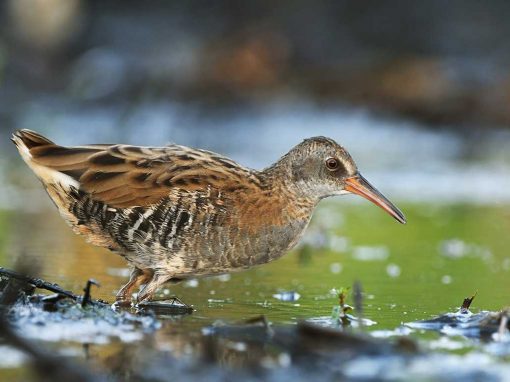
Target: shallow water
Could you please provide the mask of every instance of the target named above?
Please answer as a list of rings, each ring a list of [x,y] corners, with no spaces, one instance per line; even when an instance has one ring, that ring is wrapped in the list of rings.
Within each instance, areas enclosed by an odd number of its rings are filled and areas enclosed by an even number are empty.
[[[510,159],[505,148],[510,140],[508,133],[497,132],[478,138],[420,129],[412,123],[375,120],[370,115],[349,111],[320,111],[306,108],[266,110],[262,116],[199,117],[180,126],[175,110],[156,105],[128,119],[123,142],[153,144],[167,139],[169,130],[175,142],[204,147],[225,153],[250,166],[261,167],[306,136],[322,134],[336,137],[349,148],[367,177],[405,212],[409,223],[403,227],[379,209],[354,196],[339,197],[321,203],[300,246],[278,261],[245,272],[169,285],[160,292],[160,297],[176,295],[196,309],[192,316],[161,317],[162,327],[152,337],[150,348],[170,351],[176,357],[186,357],[194,353],[195,342],[204,327],[218,320],[233,322],[263,314],[274,324],[292,324],[306,318],[326,324],[337,301],[337,291],[360,280],[363,290],[363,316],[377,323],[366,329],[380,337],[409,333],[401,324],[456,310],[465,297],[478,293],[471,310],[499,310],[509,304],[510,274]],[[93,297],[113,301],[116,292],[127,280],[128,271],[124,260],[106,250],[90,246],[72,232],[60,218],[35,179],[28,177],[28,170],[19,164],[12,170],[0,166],[0,178],[6,185],[0,192],[0,266],[12,267],[22,257],[39,266],[41,277],[79,293],[89,277],[98,280],[102,286],[93,290]],[[508,372],[509,366],[499,354],[510,354],[506,345],[506,352],[494,351],[476,342],[458,337],[442,337],[435,333],[412,331],[411,335],[428,349],[462,355],[485,365],[496,363]],[[81,358],[90,356],[103,366],[125,350],[122,336],[83,348],[83,340],[66,338],[59,339],[51,347],[65,354]],[[60,132],[65,144],[90,142],[89,133],[96,141],[115,140],[119,137],[99,129],[72,135]],[[6,365],[0,365],[0,378],[15,375],[23,380],[23,358],[13,352]],[[132,126],[144,114],[147,119],[155,134],[144,138]],[[415,362],[415,373],[426,365],[431,369],[444,367],[439,358]],[[206,121],[204,130],[185,133],[190,124]],[[448,365],[453,370],[463,363],[463,359],[451,358]],[[352,376],[364,369],[363,364],[350,364]],[[129,348],[136,349],[147,345],[144,341],[130,341]],[[56,127],[71,117],[56,115]],[[257,140],[247,131],[258,125]],[[241,144],[225,147],[226,137]],[[401,359],[387,365],[398,370]],[[215,130],[210,128],[215,122],[223,127]],[[165,130],[166,122],[174,127]]]
[[[437,206],[413,204],[401,205],[410,222],[405,226],[398,224],[378,209],[366,203],[356,204],[333,200],[322,203],[300,247],[275,262],[252,270],[225,276],[189,281],[161,290],[161,297],[174,294],[197,309],[192,315],[169,321],[158,334],[162,342],[174,343],[171,333],[177,331],[183,333],[195,332],[217,320],[235,321],[263,314],[273,323],[294,323],[301,319],[329,317],[333,306],[337,303],[336,291],[358,280],[362,283],[364,295],[364,316],[376,322],[369,330],[373,331],[392,330],[402,323],[431,317],[440,313],[457,309],[463,298],[478,292],[471,310],[498,310],[508,304],[508,291],[510,287],[510,238],[506,235],[510,228],[510,207],[503,205],[490,206],[446,205]],[[5,213],[0,216],[2,229],[0,263],[7,266],[14,265],[17,256],[27,257],[41,266],[41,276],[79,293],[88,278],[93,277],[101,283],[101,287],[93,291],[93,296],[113,302],[115,291],[127,280],[125,263],[120,257],[86,244],[83,239],[73,234],[53,210],[42,213],[24,214]],[[298,300],[286,301],[273,296],[283,291],[293,291],[299,294]],[[102,346],[96,345],[99,354]]]

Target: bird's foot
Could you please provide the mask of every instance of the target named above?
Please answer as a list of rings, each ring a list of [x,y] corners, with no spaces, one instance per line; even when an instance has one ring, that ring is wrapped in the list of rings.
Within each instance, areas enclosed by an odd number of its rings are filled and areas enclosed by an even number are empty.
[[[172,297],[167,299],[161,300],[145,300],[141,301],[136,304],[136,308],[141,311],[145,311],[150,310],[156,314],[165,315],[176,315],[191,314],[194,310],[192,306],[185,303],[177,297]]]
[[[115,302],[113,303],[112,307],[115,309],[124,309],[129,308],[132,306],[132,302],[131,299],[125,298],[121,298],[117,297]]]

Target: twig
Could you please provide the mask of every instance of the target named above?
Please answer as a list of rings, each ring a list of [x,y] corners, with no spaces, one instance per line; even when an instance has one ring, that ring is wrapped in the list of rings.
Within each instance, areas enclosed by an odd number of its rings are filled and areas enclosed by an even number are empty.
[[[89,279],[84,289],[83,288],[84,293],[83,298],[81,304],[82,307],[84,307],[88,304],[92,304],[94,302],[91,300],[91,296],[90,289],[91,291],[91,286],[94,285],[99,287],[101,285],[97,281],[93,279]]]
[[[59,286],[55,284],[50,283],[38,278],[34,278],[29,276],[24,275],[15,271],[1,267],[0,268],[0,276],[4,276],[24,282],[32,285],[39,289],[43,289],[66,296],[76,301],[79,297],[71,292],[63,289]]]
[[[475,292],[475,294],[470,297],[464,299],[460,309],[460,313],[465,314],[467,314],[472,303],[477,294],[477,292]]]
[[[353,285],[353,299],[355,311],[356,314],[358,319],[358,325],[360,329],[363,329],[363,303],[362,288],[361,283],[357,280],[356,280]]]

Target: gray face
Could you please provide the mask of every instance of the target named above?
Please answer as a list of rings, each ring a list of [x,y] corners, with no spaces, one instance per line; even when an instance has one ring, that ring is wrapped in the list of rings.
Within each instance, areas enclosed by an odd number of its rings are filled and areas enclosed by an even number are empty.
[[[290,155],[293,180],[298,188],[309,196],[321,199],[330,196],[347,193],[345,179],[355,176],[358,171],[355,163],[347,151],[342,147],[331,139],[322,137],[314,137],[306,140],[291,150]]]
[[[282,159],[290,169],[294,187],[305,197],[317,200],[330,196],[351,193],[359,195],[380,207],[401,223],[405,224],[406,220],[402,212],[360,174],[354,161],[345,149],[332,140],[324,137],[314,137],[306,140],[294,148]]]

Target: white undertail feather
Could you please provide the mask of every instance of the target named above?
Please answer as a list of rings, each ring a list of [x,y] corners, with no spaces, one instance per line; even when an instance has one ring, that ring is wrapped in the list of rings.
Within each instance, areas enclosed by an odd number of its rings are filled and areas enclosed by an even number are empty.
[[[25,132],[35,134],[36,138],[46,139],[36,133],[24,130],[13,134],[11,139],[15,144],[19,152],[23,159],[41,181],[51,199],[57,207],[60,214],[69,225],[74,226],[76,218],[70,212],[68,208],[68,201],[66,196],[72,186],[79,190],[79,184],[76,180],[61,172],[39,164],[33,158],[30,149],[22,138]],[[53,144],[50,140],[47,144]]]
[[[72,186],[78,189],[79,185],[78,181],[63,173],[39,164],[34,160],[30,152],[30,150],[22,139],[17,134],[13,134],[12,139],[23,159],[45,186],[52,184],[60,186],[65,190],[69,190],[71,186]]]

